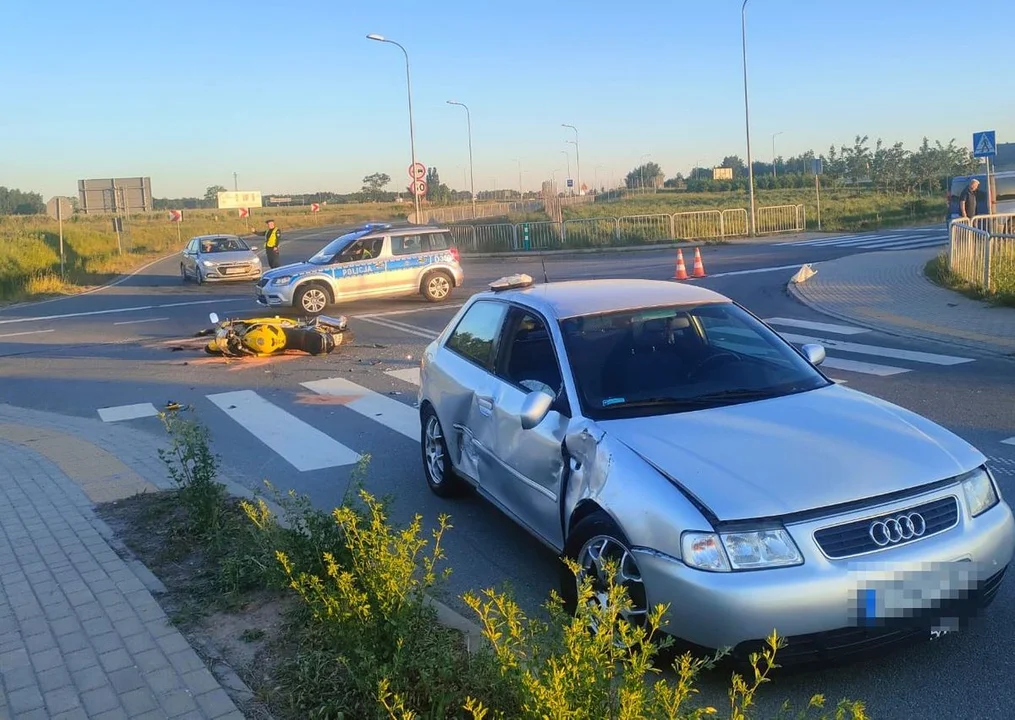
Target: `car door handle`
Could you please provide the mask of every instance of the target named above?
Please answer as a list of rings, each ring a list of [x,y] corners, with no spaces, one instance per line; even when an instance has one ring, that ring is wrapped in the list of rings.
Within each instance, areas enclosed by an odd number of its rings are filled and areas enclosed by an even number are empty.
[[[492,415],[493,401],[492,397],[481,396],[477,396],[476,399],[479,410],[483,415],[488,416]]]

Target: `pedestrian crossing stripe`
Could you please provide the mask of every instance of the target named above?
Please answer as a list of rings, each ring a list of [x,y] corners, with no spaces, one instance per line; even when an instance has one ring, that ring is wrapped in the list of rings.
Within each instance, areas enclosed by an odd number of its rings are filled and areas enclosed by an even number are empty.
[[[933,228],[885,231],[817,238],[799,241],[785,241],[772,244],[776,246],[837,247],[860,249],[897,250],[918,249],[946,244],[949,240],[947,231]]]

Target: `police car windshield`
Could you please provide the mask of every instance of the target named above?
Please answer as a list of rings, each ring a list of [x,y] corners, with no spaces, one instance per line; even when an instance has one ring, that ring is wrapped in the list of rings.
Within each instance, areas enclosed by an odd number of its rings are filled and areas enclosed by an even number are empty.
[[[340,253],[353,242],[364,235],[365,233],[361,231],[346,234],[332,241],[323,248],[308,260],[309,263],[316,264],[330,264],[334,259]]]

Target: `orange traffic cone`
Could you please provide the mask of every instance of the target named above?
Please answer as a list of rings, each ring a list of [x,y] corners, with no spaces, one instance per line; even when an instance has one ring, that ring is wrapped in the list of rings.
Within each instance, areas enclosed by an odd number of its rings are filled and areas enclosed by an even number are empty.
[[[692,276],[697,278],[706,277],[706,274],[704,269],[700,252],[700,248],[695,247],[694,263],[692,271]]]
[[[674,280],[685,280],[689,277],[687,273],[682,252],[678,247],[676,268]]]

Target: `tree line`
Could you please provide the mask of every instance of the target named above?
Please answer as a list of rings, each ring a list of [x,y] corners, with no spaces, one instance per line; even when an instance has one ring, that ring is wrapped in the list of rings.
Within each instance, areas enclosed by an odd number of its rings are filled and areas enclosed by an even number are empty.
[[[826,153],[807,152],[788,158],[777,157],[774,162],[752,162],[756,189],[809,187],[814,185],[814,159],[822,160],[820,183],[823,187],[868,186],[887,192],[937,191],[944,188],[948,178],[977,172],[981,162],[972,156],[971,150],[957,145],[954,139],[945,144],[939,141],[931,142],[926,136],[917,149],[908,151],[900,141],[888,146],[879,137],[872,146],[868,135],[856,135],[852,145],[830,146]],[[717,167],[731,168],[733,179],[713,179],[712,168],[694,167],[686,178],[681,172],[667,180],[658,163],[646,163],[631,170],[624,179],[625,188],[631,189],[669,187],[686,189],[690,191],[717,191],[746,190],[748,186],[747,164],[738,155],[727,155]]]

